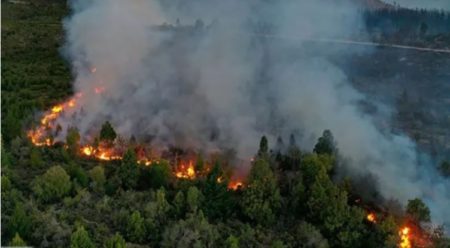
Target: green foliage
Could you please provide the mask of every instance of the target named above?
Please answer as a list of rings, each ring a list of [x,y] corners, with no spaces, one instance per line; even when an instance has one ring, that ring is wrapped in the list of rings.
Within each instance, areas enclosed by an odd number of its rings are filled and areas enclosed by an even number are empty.
[[[102,192],[104,188],[104,183],[105,185],[106,179],[104,169],[102,166],[98,165],[99,166],[96,166],[89,171],[89,175],[92,181],[92,185],[93,189],[97,192]]]
[[[418,198],[414,198],[416,199],[409,200],[406,208],[406,212],[413,218],[417,221],[424,222],[429,222],[430,220],[430,211],[423,201]]]
[[[93,242],[91,240],[88,233],[84,228],[83,226],[79,226],[73,234],[72,234],[71,238],[70,247],[73,248],[94,248],[95,246]]]
[[[43,167],[44,163],[43,159],[42,158],[41,154],[38,148],[32,147],[30,153],[30,163],[31,167],[36,168],[38,168]]]
[[[150,167],[150,178],[149,178],[151,186],[154,188],[166,187],[169,185],[172,175],[171,169],[167,161],[163,160],[158,163],[153,163]]]
[[[67,166],[67,171],[71,178],[74,184],[74,185],[78,185],[82,187],[87,187],[89,182],[89,180],[88,176],[86,172],[82,167],[77,164],[73,163],[75,162],[70,162],[68,168]]]
[[[126,243],[122,236],[118,233],[117,233],[114,235],[105,242],[104,248],[127,248]]]
[[[260,224],[269,225],[275,221],[275,216],[280,207],[280,202],[281,200],[279,190],[276,181],[276,179],[268,164],[265,160],[259,159],[253,165],[247,180],[247,187],[245,188],[241,203],[242,210],[249,218]]]
[[[42,176],[37,177],[33,184],[33,191],[38,198],[44,202],[48,202],[61,199],[64,196],[70,191],[71,187],[70,177],[66,172],[61,166],[53,166],[46,171]]]
[[[233,235],[231,235],[226,239],[225,243],[225,247],[230,248],[239,248],[239,239]]]
[[[24,242],[18,233],[15,233],[15,235],[11,242],[10,241],[9,246],[14,247],[20,247],[27,246],[25,242],[25,240]]]
[[[1,177],[1,190],[2,194],[4,194],[10,190],[11,188],[11,182],[7,176],[3,175]]]
[[[361,210],[347,205],[347,196],[346,192],[341,190],[335,185],[332,182],[326,174],[322,171],[317,177],[311,188],[310,196],[307,202],[309,219],[314,223],[318,224],[325,235],[329,238],[330,244],[334,246],[351,247],[357,245],[360,240],[362,231],[362,222],[365,215],[363,211]]]
[[[182,216],[185,211],[185,197],[183,192],[182,191],[178,191],[175,196],[174,200],[173,201],[174,211],[176,216]]]
[[[146,231],[144,219],[141,215],[139,211],[134,211],[129,218],[127,222],[126,229],[126,235],[129,240],[134,242],[138,242],[139,243],[143,241],[146,235]]]
[[[127,189],[131,189],[136,187],[139,177],[139,171],[136,154],[135,153],[132,149],[128,149],[124,156],[120,166],[118,170],[118,176],[121,181],[124,188]]]
[[[294,232],[294,247],[309,248],[328,248],[329,246],[327,241],[322,235],[318,229],[309,223],[303,221],[299,223]]]
[[[272,243],[271,248],[286,248],[287,246],[280,240],[276,240]]]
[[[196,214],[190,214],[186,220],[180,220],[170,225],[164,230],[163,237],[161,244],[161,247],[169,247],[167,248],[176,247],[217,247],[217,242],[219,238],[219,234],[217,228],[213,225],[208,222],[201,211]]]
[[[30,234],[32,225],[32,221],[28,214],[26,213],[22,203],[21,202],[17,202],[15,206],[14,210],[10,219],[7,226],[7,231],[12,237],[15,233],[17,237],[19,233],[22,237],[28,238]]]
[[[117,135],[114,129],[108,120],[102,125],[100,133],[100,137],[99,137],[101,141],[112,142],[116,139]]]
[[[191,212],[196,212],[199,207],[201,203],[202,196],[200,191],[199,191],[197,187],[193,186],[188,189],[187,194],[186,201],[188,209]]]
[[[308,154],[303,157],[301,167],[300,167],[305,187],[310,187],[312,183],[316,180],[316,177],[320,174],[327,173],[331,170],[333,166],[334,160],[333,156],[326,154],[320,154],[322,155],[314,154]]]
[[[74,127],[70,127],[67,132],[66,140],[66,144],[68,147],[68,149],[69,153],[73,155],[78,154],[79,149],[80,135],[78,129]]]
[[[213,219],[227,219],[231,214],[236,204],[232,198],[232,194],[227,188],[227,180],[222,180],[221,182],[217,182],[219,177],[224,178],[223,172],[218,162],[216,162],[214,166],[210,172],[207,176],[206,180],[202,188],[203,195],[202,210],[208,218]]]
[[[319,138],[317,143],[314,148],[314,152],[318,154],[327,154],[331,155],[335,153],[336,151],[336,146],[333,135],[332,134],[330,130],[325,130],[320,138]]]

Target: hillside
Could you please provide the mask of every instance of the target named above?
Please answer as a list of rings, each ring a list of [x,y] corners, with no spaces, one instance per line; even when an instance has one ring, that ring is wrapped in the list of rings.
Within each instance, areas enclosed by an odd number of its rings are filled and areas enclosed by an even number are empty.
[[[344,56],[337,52],[353,49],[346,47],[283,43],[272,45],[267,38],[252,38],[247,47],[231,45],[245,37],[229,39],[229,33],[220,33],[220,23],[204,24],[200,19],[188,24],[181,23],[159,25],[157,31],[141,25],[162,40],[160,46],[150,47],[152,57],[142,57],[149,42],[135,42],[134,38],[148,38],[139,31],[127,36],[140,23],[132,21],[130,26],[119,26],[134,17],[125,13],[127,9],[105,8],[124,15],[119,21],[105,18],[110,26],[99,25],[98,33],[118,29],[126,42],[107,36],[106,42],[94,47],[102,57],[93,64],[83,56],[91,50],[70,54],[71,47],[63,47],[70,38],[63,28],[63,20],[70,12],[65,1],[2,1],[2,53],[1,232],[1,246],[114,248],[123,247],[269,247],[276,248],[299,247],[309,248],[348,247],[450,247],[443,226],[429,225],[440,202],[427,206],[428,198],[410,197],[404,202],[382,196],[378,179],[369,169],[354,177],[342,173],[353,162],[343,157],[347,139],[334,130],[340,122],[350,126],[361,120],[348,114],[349,109],[362,116],[353,105],[346,105],[340,115],[316,136],[305,137],[295,128],[286,133],[271,125],[271,133],[257,133],[257,140],[244,140],[254,148],[249,156],[243,157],[237,142],[224,135],[220,125],[208,128],[217,123],[233,123],[229,129],[250,126],[247,117],[261,109],[262,117],[254,125],[273,120],[277,124],[287,121],[291,114],[277,115],[283,110],[266,107],[283,106],[273,95],[263,95],[265,84],[270,84],[275,60],[286,67],[299,63],[303,68],[326,59],[330,61],[308,80],[318,84],[305,84],[295,90],[288,88],[297,76],[285,77],[285,87],[268,87],[271,92],[289,91],[281,100],[305,98],[304,104],[283,105],[306,105],[310,117],[333,115],[322,106],[331,104],[333,112],[338,101],[332,101],[333,94],[315,95],[301,92],[330,92],[342,86],[342,80],[329,89],[321,82],[328,73],[340,70],[332,76],[348,78],[356,90],[345,91],[353,95],[358,90],[367,95],[367,110],[372,110],[373,102],[395,103],[399,95],[404,96],[398,119],[385,128],[401,133],[405,131],[426,149],[431,141],[442,150],[447,149],[448,129],[444,127],[450,120],[437,118],[437,112],[449,114],[446,79],[450,76],[445,69],[449,62],[445,56],[376,48],[373,53],[354,53]],[[193,142],[180,131],[183,143],[171,138],[182,126],[188,130],[187,134],[207,134],[209,143]],[[234,96],[249,90],[253,73],[257,79],[255,94],[243,97],[257,99],[248,113],[246,102]],[[205,78],[218,83],[219,91],[206,99],[197,83]],[[223,80],[244,73],[244,84],[229,96],[227,85],[242,79]],[[392,8],[379,0],[364,0],[363,4],[373,10]],[[149,134],[149,120],[162,125],[177,118],[181,120]],[[359,144],[355,149],[368,146],[371,154],[379,153],[375,138]],[[69,22],[66,18],[66,25],[81,25],[71,30],[80,36],[88,27],[82,22]],[[264,53],[247,57],[242,61],[237,57],[251,48]],[[210,108],[221,116],[215,119],[197,113]],[[413,101],[421,93],[431,96],[429,101]],[[137,127],[136,136],[124,132],[133,124]],[[217,140],[228,146],[206,149]],[[92,12],[94,21],[102,24],[102,15]],[[239,128],[239,142],[250,136]],[[248,69],[254,60],[261,62],[255,71]],[[118,115],[125,115],[123,123],[111,121]],[[119,57],[110,58],[110,43]],[[350,131],[370,130],[357,125]],[[138,5],[133,11],[145,10],[146,5]],[[393,154],[389,146],[381,156]],[[229,113],[228,105],[237,108],[236,112]],[[311,145],[304,145],[303,139],[313,140]],[[129,54],[139,58],[136,65]],[[244,114],[235,120],[232,113]],[[401,177],[392,185],[401,185]],[[368,158],[362,166],[373,163]],[[201,128],[194,127],[193,123],[201,123]],[[92,120],[101,116],[101,123]],[[155,81],[155,87],[145,87]],[[123,92],[113,92],[115,86]],[[104,112],[89,112],[103,108]],[[127,2],[117,1],[119,7]],[[96,77],[109,79],[106,83]],[[81,21],[90,19],[82,15]],[[409,96],[402,94],[406,88]],[[173,105],[178,107],[173,115]]]

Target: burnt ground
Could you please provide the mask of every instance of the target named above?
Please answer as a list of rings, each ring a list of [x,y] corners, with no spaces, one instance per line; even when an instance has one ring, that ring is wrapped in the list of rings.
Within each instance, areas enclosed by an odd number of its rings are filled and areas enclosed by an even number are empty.
[[[377,48],[370,52],[353,55],[345,60],[346,65],[340,64],[339,60],[335,60],[346,72],[355,88],[369,96],[369,99],[395,107],[389,125],[396,132],[403,132],[416,141],[420,149],[429,153],[438,160],[450,157],[450,54],[425,52],[387,48]]]

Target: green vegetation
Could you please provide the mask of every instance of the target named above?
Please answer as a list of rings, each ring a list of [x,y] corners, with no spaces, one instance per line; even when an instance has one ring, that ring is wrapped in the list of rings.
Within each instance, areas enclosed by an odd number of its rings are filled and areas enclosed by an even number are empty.
[[[206,171],[207,166],[213,165],[208,171],[191,180],[177,179],[173,177],[173,161],[162,160],[149,166],[138,165],[136,151],[130,146],[121,161],[99,161],[75,156],[79,148],[80,135],[74,127],[67,136],[67,149],[59,144],[52,147],[33,147],[22,132],[35,110],[43,110],[71,94],[69,70],[59,54],[63,36],[61,20],[67,13],[66,3],[54,1],[27,1],[23,3],[2,2],[2,7],[2,116],[2,191],[2,241],[11,246],[58,247],[102,247],[113,248],[136,247],[330,247],[397,247],[399,225],[405,216],[385,213],[376,225],[365,220],[367,208],[351,200],[356,193],[332,180],[332,173],[336,166],[337,146],[330,131],[325,131],[312,152],[298,148],[293,134],[286,149],[271,150],[267,138],[263,136],[247,177],[242,188],[235,190],[228,189],[233,158],[225,156],[198,157],[195,164],[196,171]],[[406,212],[418,222],[430,220],[430,212],[422,201],[415,199],[409,202]],[[107,121],[100,130],[100,141],[111,142],[118,136]],[[449,242],[437,229],[432,240],[441,247],[448,247]],[[422,26],[421,33],[428,32]],[[277,145],[282,146],[281,137]]]
[[[1,54],[2,58],[1,74],[2,78],[2,106],[1,110],[2,118],[2,138],[7,145],[17,136],[21,135],[22,125],[32,117],[35,111],[45,109],[66,97],[72,93],[70,82],[70,71],[66,62],[61,58],[60,49],[63,44],[63,32],[61,19],[69,13],[65,2],[45,1],[22,1],[25,3],[12,3],[8,1],[2,1],[2,30],[1,34],[2,46]]]

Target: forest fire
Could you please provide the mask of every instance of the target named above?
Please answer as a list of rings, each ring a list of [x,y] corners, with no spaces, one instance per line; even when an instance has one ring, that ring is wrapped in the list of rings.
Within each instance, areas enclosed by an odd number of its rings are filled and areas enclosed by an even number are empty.
[[[230,181],[229,186],[228,184],[228,188],[233,190],[237,190],[243,187],[243,182],[239,181]]]
[[[369,213],[366,217],[366,218],[369,222],[376,223],[377,223],[376,217],[375,213]]]
[[[402,227],[399,233],[400,237],[400,242],[399,247],[402,248],[411,248],[410,233],[410,228],[408,227]]]
[[[196,177],[196,172],[192,161],[188,161],[190,162],[184,163],[182,162],[178,167],[175,173],[175,176],[178,178],[191,179],[195,179]]]

